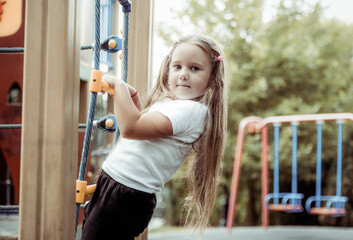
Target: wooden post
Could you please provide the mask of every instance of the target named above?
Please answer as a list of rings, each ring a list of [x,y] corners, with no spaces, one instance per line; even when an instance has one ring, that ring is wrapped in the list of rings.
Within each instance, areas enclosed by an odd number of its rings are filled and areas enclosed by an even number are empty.
[[[151,38],[152,34],[151,30],[152,22],[151,14],[152,10],[152,0],[140,0],[138,1],[132,1],[132,12],[130,13],[129,32],[129,40],[128,75],[128,83],[136,87],[142,97],[143,97],[147,94],[149,83],[151,56],[152,49],[151,48]]]
[[[143,100],[147,94],[149,83],[150,68],[151,58],[151,36],[152,34],[150,30],[153,23],[152,22],[151,12],[152,8],[152,0],[140,0],[138,1],[132,1],[132,10],[130,14],[129,25],[129,39],[128,74],[128,83],[136,87]],[[134,240],[148,240],[148,233],[147,229],[138,237]]]
[[[24,91],[23,98],[21,158],[20,203],[19,228],[19,239],[35,239],[39,240],[50,239],[74,239],[75,233],[75,181],[77,169],[77,151],[79,84],[79,52],[76,29],[76,0],[64,0],[60,1],[54,0],[27,0],[26,10],[25,50],[24,67]]]

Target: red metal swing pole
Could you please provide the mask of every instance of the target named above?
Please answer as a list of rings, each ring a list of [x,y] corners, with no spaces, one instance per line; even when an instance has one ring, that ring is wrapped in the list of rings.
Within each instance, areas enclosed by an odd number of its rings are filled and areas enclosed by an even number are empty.
[[[255,133],[258,129],[258,125],[259,125],[262,119],[258,117],[248,117],[243,119],[242,119],[239,125],[237,139],[235,152],[234,157],[234,164],[232,177],[231,192],[230,192],[227,217],[227,230],[229,235],[231,233],[231,229],[233,225],[234,217],[235,205],[237,197],[239,182],[241,163],[241,159],[243,147],[245,133],[245,129],[248,128],[248,131]]]
[[[268,135],[267,126],[265,125],[261,130],[261,153],[262,173],[261,172],[262,181],[261,179],[262,185],[262,198],[261,196],[262,204],[262,226],[267,229],[269,222],[269,212],[266,206],[265,199],[265,198],[268,193],[268,160],[267,156],[268,148]]]

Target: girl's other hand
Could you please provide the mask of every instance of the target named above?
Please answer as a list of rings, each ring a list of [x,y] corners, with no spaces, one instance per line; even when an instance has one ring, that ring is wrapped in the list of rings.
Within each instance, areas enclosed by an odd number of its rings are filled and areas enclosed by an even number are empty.
[[[102,80],[107,82],[109,84],[110,88],[113,88],[114,89],[117,82],[121,81],[120,79],[113,75],[108,74],[104,74],[102,78]],[[105,94],[105,91],[103,90],[100,92],[103,94]]]
[[[108,74],[104,74],[102,78],[104,80],[112,87],[110,88],[114,88],[115,84],[120,80],[121,81],[120,79],[113,75]]]
[[[115,85],[119,84],[123,84],[124,85],[128,88],[130,95],[131,96],[132,96],[137,92],[135,88],[121,80],[121,79],[113,75],[108,74],[104,74],[106,75],[103,75],[102,80],[104,80],[108,83],[111,88],[115,89]],[[102,93],[105,93],[105,91],[102,91]]]

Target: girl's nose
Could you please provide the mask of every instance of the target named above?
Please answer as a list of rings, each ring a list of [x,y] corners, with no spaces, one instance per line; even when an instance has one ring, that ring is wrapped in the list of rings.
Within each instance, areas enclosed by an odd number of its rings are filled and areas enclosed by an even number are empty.
[[[182,70],[180,73],[179,78],[182,80],[188,80],[188,76],[189,78],[187,71],[186,70]]]

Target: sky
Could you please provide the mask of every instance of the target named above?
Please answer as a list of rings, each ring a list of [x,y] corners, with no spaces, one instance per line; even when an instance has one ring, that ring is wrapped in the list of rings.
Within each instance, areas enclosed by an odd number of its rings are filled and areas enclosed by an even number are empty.
[[[327,13],[326,17],[332,18],[334,17],[348,23],[353,23],[353,13],[352,15],[353,7],[353,1],[349,0],[321,0],[324,4],[324,6],[328,6]]]
[[[351,0],[306,0],[310,3],[322,2],[320,3],[327,8],[325,16],[328,18],[337,18],[345,22],[349,23],[353,23],[353,13],[352,15],[353,7],[353,1]],[[265,15],[270,18],[270,17],[274,12],[274,5],[280,1],[277,0],[265,0],[266,2]],[[288,1],[292,1],[294,0],[290,0]]]
[[[343,21],[347,23],[353,23],[353,0],[306,0],[313,3],[320,1],[323,6],[327,7],[325,14],[326,18],[336,18]],[[185,0],[154,0],[154,26],[158,26],[159,24],[168,22],[175,21],[171,14],[171,9],[182,9],[183,4]],[[169,47],[164,44],[163,40],[158,37],[156,31],[153,32],[153,57],[152,77],[153,82],[158,74],[159,66],[163,58],[169,51]],[[264,20],[266,21],[270,20],[273,15],[275,11],[274,7],[280,0],[265,0],[264,16]],[[187,29],[185,31],[188,35]],[[287,0],[292,1],[294,0]]]

